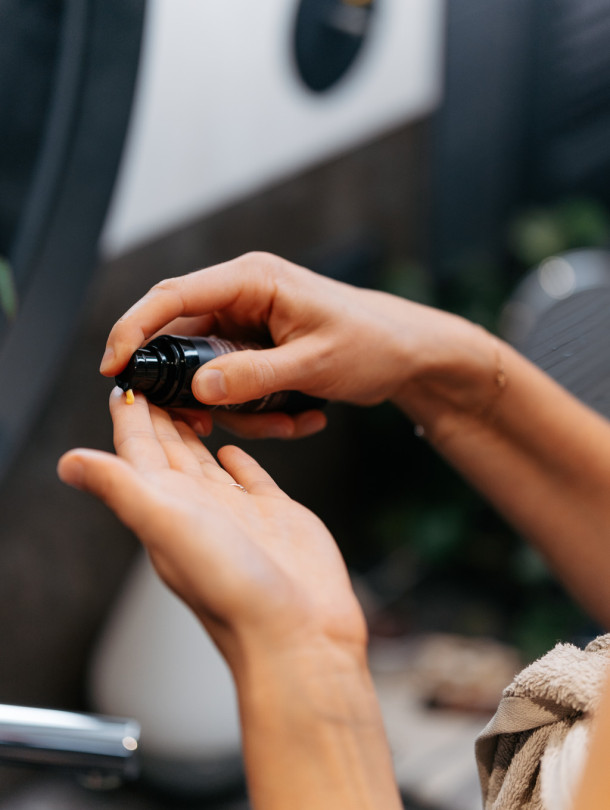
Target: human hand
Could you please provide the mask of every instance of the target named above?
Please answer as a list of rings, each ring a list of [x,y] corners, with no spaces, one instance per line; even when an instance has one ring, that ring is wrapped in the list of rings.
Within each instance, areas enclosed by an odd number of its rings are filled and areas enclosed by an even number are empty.
[[[248,401],[278,390],[299,390],[314,396],[368,406],[396,396],[405,380],[417,376],[422,363],[455,343],[456,318],[388,294],[356,288],[315,274],[270,254],[248,254],[230,262],[159,283],[119,320],[111,330],[101,372],[111,377],[122,370],[135,349],[159,331],[190,335],[218,334],[229,339],[272,341],[275,348],[226,354],[206,364],[193,378],[193,391],[198,400],[212,405]],[[322,412],[315,411],[293,417],[280,413],[252,415],[214,414],[214,418],[243,435],[295,437],[315,432],[326,424]],[[189,418],[199,420],[198,430],[205,434],[211,427],[211,416],[205,412]]]
[[[60,479],[99,498],[141,539],[163,581],[183,599],[200,619],[233,669],[243,658],[244,648],[264,647],[268,656],[316,639],[363,650],[366,641],[366,627],[340,554],[328,530],[314,514],[288,497],[250,456],[234,446],[219,450],[220,465],[187,425],[149,403],[138,393],[133,405],[127,405],[120,389],[113,390],[110,403],[117,455],[85,449],[70,450],[58,463]]]

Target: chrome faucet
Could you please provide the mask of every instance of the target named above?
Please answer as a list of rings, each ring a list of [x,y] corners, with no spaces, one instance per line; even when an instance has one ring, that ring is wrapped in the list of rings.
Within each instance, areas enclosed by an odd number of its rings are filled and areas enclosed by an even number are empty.
[[[94,773],[113,778],[134,779],[138,772],[137,752],[139,743],[140,729],[137,721],[49,709],[0,704],[0,761],[50,766],[85,773]]]

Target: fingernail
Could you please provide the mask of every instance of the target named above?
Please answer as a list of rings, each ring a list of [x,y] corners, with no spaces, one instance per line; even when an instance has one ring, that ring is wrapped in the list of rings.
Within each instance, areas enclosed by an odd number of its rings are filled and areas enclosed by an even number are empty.
[[[111,364],[115,357],[114,351],[111,347],[107,347],[104,353],[101,363],[100,368],[100,372],[104,373]]]
[[[197,398],[204,403],[212,403],[224,399],[227,395],[227,391],[223,372],[215,369],[200,370],[193,380],[193,390]]]

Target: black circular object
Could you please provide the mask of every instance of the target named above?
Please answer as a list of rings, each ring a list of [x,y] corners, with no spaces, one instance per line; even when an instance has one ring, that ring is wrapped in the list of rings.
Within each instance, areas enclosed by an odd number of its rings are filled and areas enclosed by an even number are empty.
[[[296,64],[299,75],[307,87],[316,92],[326,91],[337,83],[353,64],[370,32],[374,9],[376,4],[375,0],[310,0],[301,0],[297,14],[294,41]]]
[[[517,349],[582,401],[610,419],[610,252],[602,250],[584,249],[568,252],[548,258],[526,276],[506,305],[502,318],[502,333]]]

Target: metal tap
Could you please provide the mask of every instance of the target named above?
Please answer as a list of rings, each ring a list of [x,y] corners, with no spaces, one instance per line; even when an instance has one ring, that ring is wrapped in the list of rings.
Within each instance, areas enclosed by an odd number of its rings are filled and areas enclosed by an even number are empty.
[[[49,709],[0,704],[0,761],[49,766],[76,771],[87,774],[93,772],[104,776],[125,779],[135,778],[138,772],[137,755],[140,732],[139,724],[135,720],[109,717]]]

